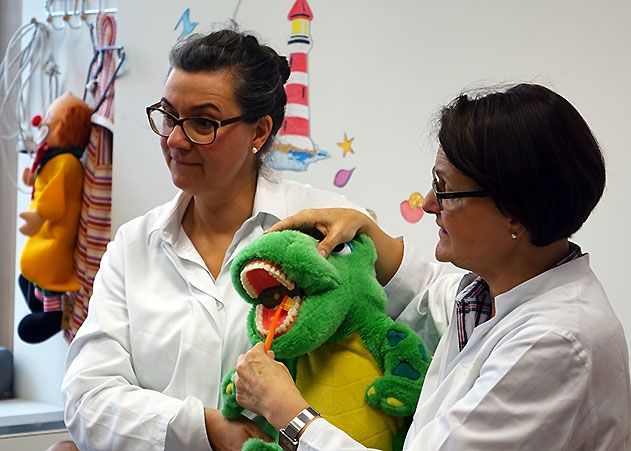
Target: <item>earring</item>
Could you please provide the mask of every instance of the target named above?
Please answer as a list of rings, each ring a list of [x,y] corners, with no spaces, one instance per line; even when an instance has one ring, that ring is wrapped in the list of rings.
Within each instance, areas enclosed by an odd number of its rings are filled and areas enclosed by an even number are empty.
[[[259,149],[257,147],[253,146],[252,149],[252,153],[255,154],[257,153]]]
[[[516,239],[517,238],[517,234],[516,233],[512,233],[511,236],[512,239]]]

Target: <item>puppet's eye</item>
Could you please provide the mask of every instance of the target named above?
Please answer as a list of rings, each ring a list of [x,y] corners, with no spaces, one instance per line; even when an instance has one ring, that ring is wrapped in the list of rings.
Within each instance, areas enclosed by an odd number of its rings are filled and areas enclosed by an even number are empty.
[[[336,254],[334,255],[342,256],[350,254],[353,250],[353,248],[350,242],[346,242],[348,243],[342,243],[338,244],[332,251],[331,254]]]

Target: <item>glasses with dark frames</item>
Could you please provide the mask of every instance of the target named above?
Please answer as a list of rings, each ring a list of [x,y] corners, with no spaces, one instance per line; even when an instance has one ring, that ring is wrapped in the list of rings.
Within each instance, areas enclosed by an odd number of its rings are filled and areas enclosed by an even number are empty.
[[[443,199],[451,199],[473,197],[485,197],[489,196],[489,192],[485,190],[459,191],[440,191],[438,187],[438,179],[436,174],[435,169],[432,169],[432,188],[433,192],[436,197],[439,208],[442,212],[443,208]]]
[[[205,145],[211,144],[215,141],[217,134],[217,130],[221,127],[243,120],[244,116],[242,115],[222,120],[217,120],[209,118],[199,117],[178,118],[172,114],[167,112],[160,108],[162,102],[159,102],[146,108],[147,117],[152,130],[161,137],[168,138],[176,126],[180,126],[188,140],[196,144]]]

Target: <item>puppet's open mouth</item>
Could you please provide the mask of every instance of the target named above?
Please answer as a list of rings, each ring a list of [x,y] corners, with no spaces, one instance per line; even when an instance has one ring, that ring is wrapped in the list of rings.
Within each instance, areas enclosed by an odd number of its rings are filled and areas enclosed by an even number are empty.
[[[250,297],[259,302],[256,308],[256,327],[262,337],[266,337],[269,333],[273,318],[279,305],[283,303],[282,309],[276,325],[275,336],[279,336],[287,332],[293,325],[301,306],[302,300],[295,282],[288,278],[279,265],[265,260],[256,260],[247,264],[240,273],[241,284]]]

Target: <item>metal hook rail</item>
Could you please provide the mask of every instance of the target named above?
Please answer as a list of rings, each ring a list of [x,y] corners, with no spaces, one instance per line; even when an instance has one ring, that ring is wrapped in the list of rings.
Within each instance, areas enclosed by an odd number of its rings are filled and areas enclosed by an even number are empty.
[[[113,7],[104,7],[104,0],[98,0],[97,7],[91,6],[96,1],[84,0],[44,0],[44,10],[46,14],[46,20],[54,30],[62,30],[67,26],[72,29],[76,30],[81,28],[83,22],[87,22],[88,16],[95,16],[101,13],[116,13],[119,8]],[[56,24],[54,18],[62,18],[61,24]],[[80,20],[78,24],[72,22],[74,17]]]

